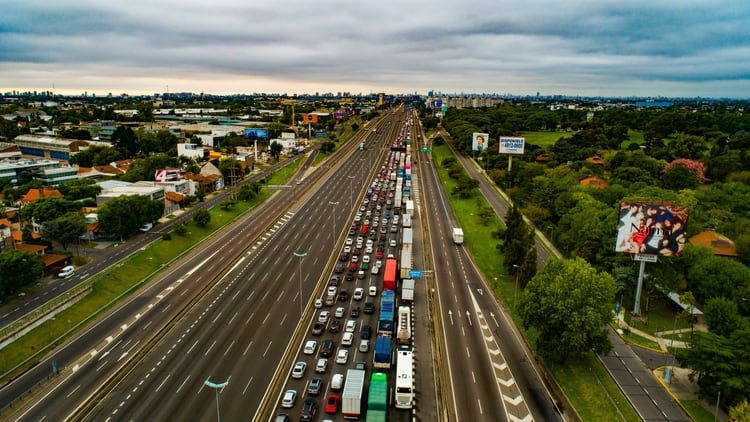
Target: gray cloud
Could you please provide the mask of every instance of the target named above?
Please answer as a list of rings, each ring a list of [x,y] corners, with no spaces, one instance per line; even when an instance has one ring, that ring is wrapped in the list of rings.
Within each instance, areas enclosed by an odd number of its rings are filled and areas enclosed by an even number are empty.
[[[351,91],[424,92],[430,89],[452,92],[556,93],[590,95],[653,95],[750,96],[750,24],[750,3],[735,0],[710,2],[689,0],[645,1],[537,0],[524,3],[482,0],[469,3],[450,0],[387,1],[356,3],[338,0],[314,3],[298,1],[150,1],[106,2],[87,0],[59,0],[53,3],[36,0],[6,6],[0,21],[0,90],[57,88],[71,91],[161,92],[167,84],[180,91],[233,92],[278,92]]]

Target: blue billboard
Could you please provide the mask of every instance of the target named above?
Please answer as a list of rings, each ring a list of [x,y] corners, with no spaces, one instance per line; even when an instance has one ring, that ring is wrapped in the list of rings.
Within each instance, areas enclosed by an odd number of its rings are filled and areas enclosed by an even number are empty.
[[[252,140],[268,140],[268,129],[262,128],[245,128],[245,139]]]
[[[442,100],[434,100],[433,104],[434,108],[441,108],[442,106]]]

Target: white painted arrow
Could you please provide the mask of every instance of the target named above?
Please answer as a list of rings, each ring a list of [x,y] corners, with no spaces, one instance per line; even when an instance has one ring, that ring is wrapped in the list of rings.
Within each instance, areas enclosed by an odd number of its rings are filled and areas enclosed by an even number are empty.
[[[467,309],[466,314],[467,318],[470,325],[471,326],[473,325],[470,318],[470,313]]]
[[[450,309],[448,312],[451,323],[451,325],[455,325],[454,324],[452,317],[452,312]]]
[[[490,314],[495,323],[498,328],[499,326],[499,324],[496,319],[494,313],[490,312]]]

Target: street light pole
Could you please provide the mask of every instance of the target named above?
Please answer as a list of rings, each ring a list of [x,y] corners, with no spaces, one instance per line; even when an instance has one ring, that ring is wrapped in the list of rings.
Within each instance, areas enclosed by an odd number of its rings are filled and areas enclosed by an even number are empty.
[[[222,389],[228,385],[229,381],[226,381],[222,383],[215,383],[211,382],[208,378],[204,382],[205,385],[215,390],[216,399],[217,413],[217,421],[220,422],[220,418],[219,397],[219,390]]]
[[[336,240],[335,231],[335,211],[336,207],[339,203],[338,201],[334,202],[333,201],[329,201],[329,205],[332,205],[333,210],[332,219],[332,241],[334,249],[335,247],[335,238]]]
[[[302,318],[303,313],[302,290],[302,260],[307,254],[307,252],[301,253],[294,252],[293,255],[299,258],[299,289],[300,311],[300,318]]]
[[[514,309],[518,308],[517,307],[517,302],[518,282],[518,265],[514,264],[513,263],[514,273],[515,271],[514,291]]]

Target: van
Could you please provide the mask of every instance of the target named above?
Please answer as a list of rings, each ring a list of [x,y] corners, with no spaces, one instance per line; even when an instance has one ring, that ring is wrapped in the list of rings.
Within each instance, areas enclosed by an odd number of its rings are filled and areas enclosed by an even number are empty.
[[[344,384],[344,376],[343,374],[339,374],[337,373],[332,376],[330,387],[333,390],[340,390],[343,388]]]

